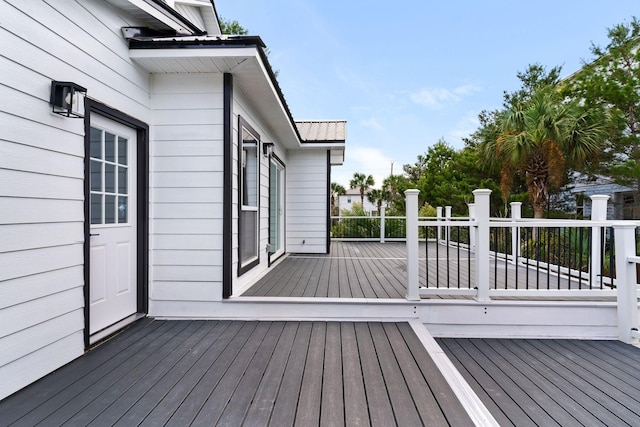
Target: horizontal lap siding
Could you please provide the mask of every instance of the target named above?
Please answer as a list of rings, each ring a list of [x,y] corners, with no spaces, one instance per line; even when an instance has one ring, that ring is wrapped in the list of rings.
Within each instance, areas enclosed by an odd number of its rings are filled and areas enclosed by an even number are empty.
[[[101,1],[42,1],[0,0],[0,43],[2,51],[0,58],[0,129],[0,293],[0,399],[82,354],[84,347],[83,285],[84,199],[84,120],[65,118],[51,113],[49,95],[51,80],[69,80],[88,88],[88,96],[144,121],[148,121],[148,74],[130,62],[127,44],[121,35],[121,27],[139,24]]]
[[[221,299],[222,270],[223,144],[222,122],[223,118],[222,89],[222,74],[185,75],[181,74],[159,74],[152,77],[152,103],[154,122],[151,152],[152,217],[151,230],[152,261],[151,314],[175,315],[177,313],[155,313],[153,301],[173,301],[183,308],[191,301],[208,301]]]
[[[287,172],[287,251],[298,253],[326,253],[327,223],[327,205],[328,201],[327,188],[327,155],[325,150],[306,150],[291,152]]]

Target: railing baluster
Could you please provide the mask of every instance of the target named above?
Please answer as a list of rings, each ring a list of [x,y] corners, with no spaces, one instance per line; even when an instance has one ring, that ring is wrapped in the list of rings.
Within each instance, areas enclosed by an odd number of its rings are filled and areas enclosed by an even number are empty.
[[[459,288],[461,287],[460,282],[460,231],[460,227],[456,227],[457,233],[457,243],[458,241],[457,248],[457,287]]]

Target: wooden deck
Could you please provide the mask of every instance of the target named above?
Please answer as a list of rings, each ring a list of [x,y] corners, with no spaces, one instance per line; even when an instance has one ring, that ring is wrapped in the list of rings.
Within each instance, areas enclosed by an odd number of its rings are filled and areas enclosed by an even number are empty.
[[[439,343],[452,361],[501,426],[640,426],[640,349],[617,341],[538,340],[456,339],[439,339]]]
[[[0,426],[24,426],[93,425],[97,426],[222,425],[272,426],[309,425],[400,425],[459,426],[472,425],[471,420],[408,323],[181,321],[154,321],[143,319],[124,332],[78,359],[19,392],[0,402]]]
[[[406,244],[401,242],[347,242],[333,241],[330,255],[314,255],[290,254],[249,289],[241,296],[342,298],[406,298]],[[421,286],[460,288],[474,288],[473,275],[475,260],[467,250],[430,243],[428,248],[421,242],[419,273]],[[568,280],[553,274],[537,273],[533,269],[491,259],[490,287],[500,289],[524,289],[527,283],[531,289],[541,288],[562,289],[578,289],[578,280]],[[439,282],[436,286],[436,277]]]

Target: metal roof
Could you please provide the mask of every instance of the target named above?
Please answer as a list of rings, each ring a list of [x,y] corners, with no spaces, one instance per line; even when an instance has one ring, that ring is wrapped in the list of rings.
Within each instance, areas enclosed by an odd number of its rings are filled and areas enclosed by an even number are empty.
[[[323,121],[317,120],[315,121],[296,121],[295,123],[303,141],[308,142],[346,142],[346,120]]]

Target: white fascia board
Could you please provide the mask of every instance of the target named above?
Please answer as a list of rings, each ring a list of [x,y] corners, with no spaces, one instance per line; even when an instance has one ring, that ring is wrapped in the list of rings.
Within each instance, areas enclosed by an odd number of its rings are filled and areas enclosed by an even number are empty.
[[[278,105],[282,113],[287,119],[289,128],[291,132],[295,137],[298,147],[302,147],[302,142],[298,136],[297,128],[295,128],[295,125],[292,120],[289,120],[289,114],[287,109],[283,103],[282,103],[277,90],[273,83],[265,66],[265,65],[261,59],[259,59],[258,64],[265,77],[265,81],[266,80],[274,96],[277,100]]]
[[[129,55],[131,59],[172,59],[209,58],[223,58],[227,57],[240,58],[244,58],[248,59],[253,58],[257,59],[258,56],[253,47],[230,48],[200,48],[178,49],[173,48],[161,49],[129,49]]]

